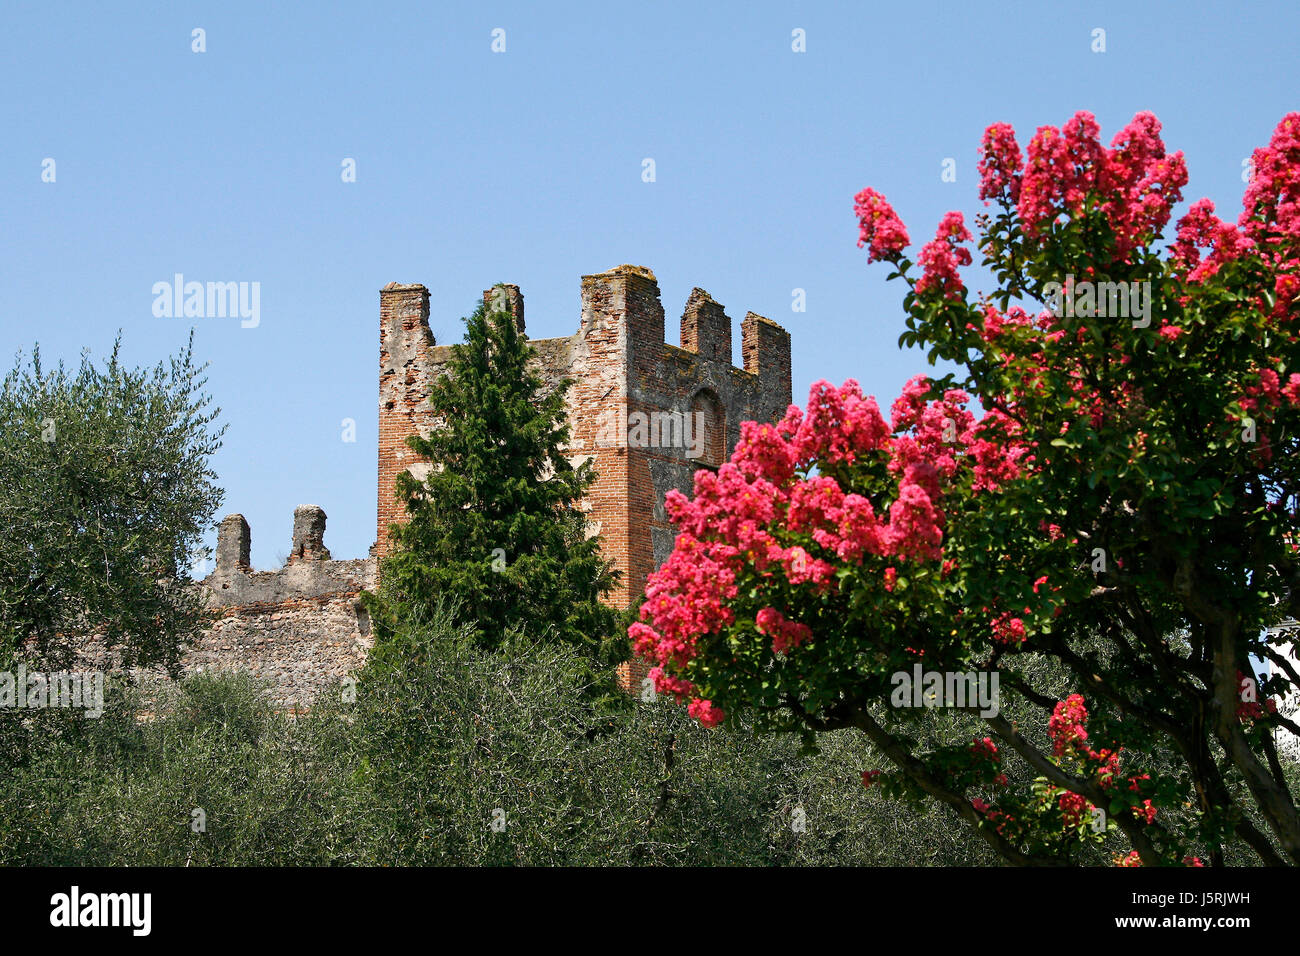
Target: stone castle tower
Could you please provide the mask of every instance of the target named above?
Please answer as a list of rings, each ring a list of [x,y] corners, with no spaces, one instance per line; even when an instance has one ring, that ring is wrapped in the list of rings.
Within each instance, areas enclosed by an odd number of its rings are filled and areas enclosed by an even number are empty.
[[[671,554],[675,532],[664,510],[664,497],[671,488],[690,494],[696,469],[719,467],[737,442],[742,420],[778,421],[791,403],[790,336],[779,324],[750,312],[741,323],[743,369],[732,366],[732,323],[721,306],[702,289],[693,289],[681,318],[681,347],[668,345],[657,279],[648,268],[626,265],[581,279],[580,327],[569,337],[531,340],[544,381],[574,380],[567,397],[571,436],[566,453],[574,463],[592,457],[599,478],[585,502],[591,534],[601,534],[605,553],[624,575],[610,602],[623,609],[642,594],[648,575]],[[290,708],[304,707],[362,663],[373,642],[366,613],[356,602],[361,590],[376,586],[380,561],[388,550],[388,526],[405,518],[394,492],[396,476],[407,469],[417,476],[432,465],[417,459],[404,440],[435,426],[428,400],[430,383],[444,370],[452,349],[437,344],[429,328],[430,304],[426,287],[391,283],[380,292],[380,349],[376,539],[368,558],[334,561],[324,542],[327,515],[315,504],[296,509],[290,555],[284,568],[259,572],[250,567],[251,530],[242,515],[228,515],[219,526],[216,568],[202,583],[220,619],[186,655],[185,666],[247,670],[275,685],[277,704]],[[523,296],[516,285],[500,285],[483,293],[491,309],[510,312],[522,333],[525,329]],[[629,685],[642,671],[625,665],[622,679]]]
[[[674,531],[664,511],[664,497],[673,487],[689,495],[696,469],[721,465],[738,440],[742,420],[777,421],[791,403],[790,336],[779,324],[750,312],[741,324],[743,368],[732,366],[732,323],[722,307],[700,288],[693,289],[681,319],[681,348],[666,344],[664,315],[657,280],[648,268],[624,265],[606,272],[582,277],[580,325],[571,337],[531,340],[544,381],[574,380],[566,398],[572,438],[565,454],[575,463],[590,457],[599,476],[587,503],[591,531],[603,537],[605,552],[624,576],[611,602],[625,609],[643,593],[646,578],[672,551]],[[388,549],[387,528],[405,517],[394,497],[395,476],[404,469],[418,475],[430,465],[416,460],[404,439],[418,432],[427,436],[434,423],[427,400],[430,385],[450,357],[450,347],[437,345],[429,329],[429,296],[425,286],[393,284],[381,291],[377,539],[371,555],[382,558]],[[520,331],[525,332],[524,297],[517,286],[504,285],[483,292],[488,307],[511,313]]]

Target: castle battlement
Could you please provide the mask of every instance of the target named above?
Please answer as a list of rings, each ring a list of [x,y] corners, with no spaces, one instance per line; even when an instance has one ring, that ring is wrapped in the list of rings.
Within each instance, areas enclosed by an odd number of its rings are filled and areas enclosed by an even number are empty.
[[[304,600],[347,594],[355,598],[363,588],[373,587],[375,582],[375,561],[371,558],[334,561],[324,543],[327,514],[317,505],[302,505],[295,509],[291,548],[284,566],[272,571],[257,571],[250,568],[251,530],[241,514],[230,514],[219,524],[215,570],[200,583],[209,593],[209,605],[223,608],[270,604],[288,600]]]
[[[779,324],[750,311],[741,323],[741,368],[732,364],[732,323],[723,306],[698,286],[690,293],[681,318],[681,347],[666,344],[664,312],[657,278],[650,268],[626,264],[581,277],[577,330],[569,337],[531,340],[541,378],[552,385],[566,378],[574,382],[566,397],[571,436],[566,453],[572,460],[592,459],[599,478],[587,501],[591,532],[602,534],[606,552],[624,576],[612,602],[626,608],[642,594],[647,575],[669,555],[675,534],[663,509],[664,496],[673,488],[690,494],[696,469],[721,465],[738,440],[742,420],[777,421],[791,403],[790,335]],[[405,444],[406,437],[435,427],[427,399],[429,387],[451,356],[450,347],[438,346],[429,326],[429,294],[425,286],[391,283],[380,292],[381,345],[379,402],[378,507],[374,556],[382,557],[388,550],[388,526],[405,518],[394,494],[396,475],[407,469],[416,475],[429,468]],[[517,285],[500,284],[482,293],[489,309],[509,312],[524,333],[524,296]],[[690,424],[686,430],[653,427],[666,418],[671,422]]]
[[[351,675],[365,660],[373,644],[369,616],[359,600],[362,590],[375,588],[377,562],[372,558],[333,560],[324,543],[326,512],[312,504],[295,509],[291,549],[284,565],[276,570],[256,571],[250,565],[251,531],[241,514],[229,514],[219,523],[215,570],[190,586],[201,592],[214,620],[189,647],[182,648],[181,667],[186,672],[243,671],[270,684],[272,705],[287,710],[305,709],[324,694],[343,692]],[[106,649],[102,635],[88,634],[76,640],[78,669],[121,671],[121,651]],[[138,677],[166,678],[161,667],[134,671]]]
[[[227,515],[219,525],[215,569],[198,584],[217,618],[200,640],[186,650],[183,663],[187,670],[244,670],[273,684],[275,705],[290,709],[305,708],[323,693],[342,688],[346,677],[363,662],[373,644],[369,616],[359,602],[360,592],[376,586],[376,561],[372,558],[333,560],[324,542],[327,514],[317,505],[302,505],[295,509],[290,551],[283,567],[263,572],[250,568],[251,530],[242,514]]]

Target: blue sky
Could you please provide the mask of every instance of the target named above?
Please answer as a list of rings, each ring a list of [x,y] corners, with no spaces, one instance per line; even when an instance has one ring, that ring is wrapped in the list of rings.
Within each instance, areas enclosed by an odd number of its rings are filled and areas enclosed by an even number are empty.
[[[578,326],[579,276],[626,262],[652,267],[660,279],[671,343],[690,288],[705,287],[736,321],[753,309],[792,331],[795,401],[802,403],[813,380],[856,378],[886,406],[925,360],[899,351],[902,288],[857,250],[852,195],[869,184],[892,200],[919,246],[948,208],[978,213],[977,145],[988,123],[1012,122],[1023,144],[1037,125],[1062,123],[1078,108],[1096,113],[1106,141],[1140,109],[1157,113],[1168,145],[1188,154],[1188,201],[1209,195],[1226,219],[1240,211],[1242,162],[1288,110],[1300,109],[1299,8],[1290,2],[901,3],[659,3],[73,4],[4,2],[0,26],[0,360],[39,341],[47,360],[105,354],[119,328],[127,361],[151,365],[182,346],[191,329],[229,433],[215,464],[228,495],[222,512],[241,511],[253,527],[253,564],[271,568],[288,549],[294,505],[316,502],[331,516],[326,540],[336,557],[364,556],[374,537],[379,288],[391,280],[428,285],[437,340],[460,341],[460,319],[493,281],[520,284],[532,336],[570,335]],[[191,280],[260,282],[260,325],[243,329],[238,318],[155,318],[152,287],[178,273]],[[357,182],[341,182],[343,159],[356,160]],[[807,311],[791,311],[793,289],[806,289]],[[193,29],[206,31],[206,53],[191,52]],[[642,159],[655,159],[656,182],[642,182]],[[505,53],[491,52],[493,29],[505,29]],[[941,181],[944,159],[956,159],[956,182]],[[791,51],[794,29],[806,31],[806,53]],[[55,183],[41,182],[44,159],[55,159]],[[342,441],[344,418],[356,420],[356,442]],[[1105,29],[1105,53],[1092,52],[1095,28]]]

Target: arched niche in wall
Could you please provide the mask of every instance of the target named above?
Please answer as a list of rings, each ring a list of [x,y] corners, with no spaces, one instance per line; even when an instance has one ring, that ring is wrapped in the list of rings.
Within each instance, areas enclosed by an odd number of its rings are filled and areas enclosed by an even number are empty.
[[[725,409],[718,397],[711,389],[700,389],[693,397],[691,404],[692,452],[700,452],[694,458],[696,464],[718,468],[726,457],[726,414]]]

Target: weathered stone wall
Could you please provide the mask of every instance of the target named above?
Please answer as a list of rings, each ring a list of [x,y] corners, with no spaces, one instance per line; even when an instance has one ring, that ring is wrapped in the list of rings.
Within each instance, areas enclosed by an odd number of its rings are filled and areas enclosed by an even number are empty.
[[[309,708],[321,695],[342,689],[344,679],[364,662],[373,642],[365,614],[356,607],[357,591],[339,591],[269,603],[224,608],[220,619],[184,657],[186,671],[241,670],[272,684],[271,700],[279,709],[298,710]]]
[[[250,568],[251,532],[243,515],[231,514],[219,524],[215,570],[193,586],[201,591],[215,616],[214,624],[182,652],[183,672],[242,671],[270,684],[270,703],[282,710],[305,710],[326,694],[342,692],[347,676],[364,662],[374,643],[368,614],[359,604],[360,591],[376,587],[376,559],[332,560],[324,543],[326,515],[318,506],[307,505],[296,508],[291,553],[284,567],[273,571],[257,571]],[[77,670],[118,671],[122,665],[119,653],[107,651],[99,637],[92,635],[76,642]],[[135,671],[138,677],[165,678],[163,670]]]
[[[367,612],[357,604],[361,590],[375,587],[377,562],[374,558],[334,561],[324,543],[326,515],[318,506],[308,505],[295,509],[292,546],[286,566],[274,571],[256,571],[249,569],[250,529],[241,515],[229,515],[219,526],[216,569],[199,584],[207,594],[209,606],[219,614],[217,622],[185,654],[184,665],[187,670],[243,670],[272,683],[275,705],[288,709],[308,708],[319,695],[341,687],[344,678],[363,662],[373,644]]]

